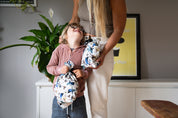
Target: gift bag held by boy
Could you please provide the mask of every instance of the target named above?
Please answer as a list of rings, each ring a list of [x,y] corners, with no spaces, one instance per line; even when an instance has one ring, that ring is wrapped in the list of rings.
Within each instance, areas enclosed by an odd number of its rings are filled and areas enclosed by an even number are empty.
[[[57,103],[59,104],[62,109],[66,108],[73,103],[74,100],[75,102],[77,95],[77,90],[79,86],[77,79],[75,75],[72,71],[72,69],[74,66],[73,62],[69,61],[68,62],[64,64],[69,67],[70,71],[65,74],[63,74],[59,75],[56,82],[55,81],[54,89],[54,93],[57,99]]]

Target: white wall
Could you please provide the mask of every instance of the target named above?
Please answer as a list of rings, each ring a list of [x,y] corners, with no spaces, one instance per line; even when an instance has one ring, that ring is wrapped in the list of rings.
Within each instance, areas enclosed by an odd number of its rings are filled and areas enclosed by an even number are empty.
[[[178,29],[178,0],[170,0],[126,0],[128,9],[128,13],[141,13],[141,58],[142,78],[178,78],[178,52],[178,37],[177,33]],[[31,50],[27,47],[18,47],[9,49],[0,52],[0,118],[35,118],[36,102],[36,95],[35,82],[40,79],[45,77],[44,75],[39,73],[36,66],[32,67],[30,63],[32,58],[36,51],[33,49]],[[42,14],[48,17],[48,11],[51,7],[55,12],[53,21],[55,25],[57,23],[62,24],[66,23],[71,18],[72,10],[73,5],[72,0],[50,0],[50,2],[47,0],[38,0],[37,13],[24,13],[17,9],[12,7],[0,7],[0,47],[16,43],[26,43],[18,40],[21,36],[29,35],[28,30],[34,28],[38,28],[37,22],[42,20],[37,14]]]

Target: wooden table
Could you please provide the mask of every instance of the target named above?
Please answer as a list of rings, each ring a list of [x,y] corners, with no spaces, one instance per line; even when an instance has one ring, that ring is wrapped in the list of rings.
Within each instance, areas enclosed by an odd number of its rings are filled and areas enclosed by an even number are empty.
[[[144,108],[156,118],[178,118],[178,105],[175,104],[169,101],[157,100],[142,100],[141,103],[142,107]]]

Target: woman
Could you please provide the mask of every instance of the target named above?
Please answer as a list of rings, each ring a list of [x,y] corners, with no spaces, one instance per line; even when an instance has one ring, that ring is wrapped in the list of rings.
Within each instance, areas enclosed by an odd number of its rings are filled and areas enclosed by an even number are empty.
[[[91,108],[92,118],[107,118],[107,106],[108,88],[109,82],[112,75],[113,67],[113,53],[112,48],[117,44],[123,33],[126,21],[126,7],[125,0],[73,0],[74,4],[72,17],[69,23],[73,22],[80,23],[84,28],[88,35],[93,36],[98,36],[108,40],[100,56],[97,60],[100,64],[98,68],[93,70],[93,71],[87,82],[90,104]]]

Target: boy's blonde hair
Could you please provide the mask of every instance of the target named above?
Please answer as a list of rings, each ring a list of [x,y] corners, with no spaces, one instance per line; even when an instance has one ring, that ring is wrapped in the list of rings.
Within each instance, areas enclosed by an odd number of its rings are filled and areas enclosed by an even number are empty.
[[[67,25],[63,30],[60,37],[59,43],[68,44],[66,37],[67,36],[67,32],[71,24],[75,24],[80,25],[76,23],[71,23]],[[84,30],[83,33],[83,37],[81,41],[80,45],[83,45],[85,40],[84,38],[85,32]]]

